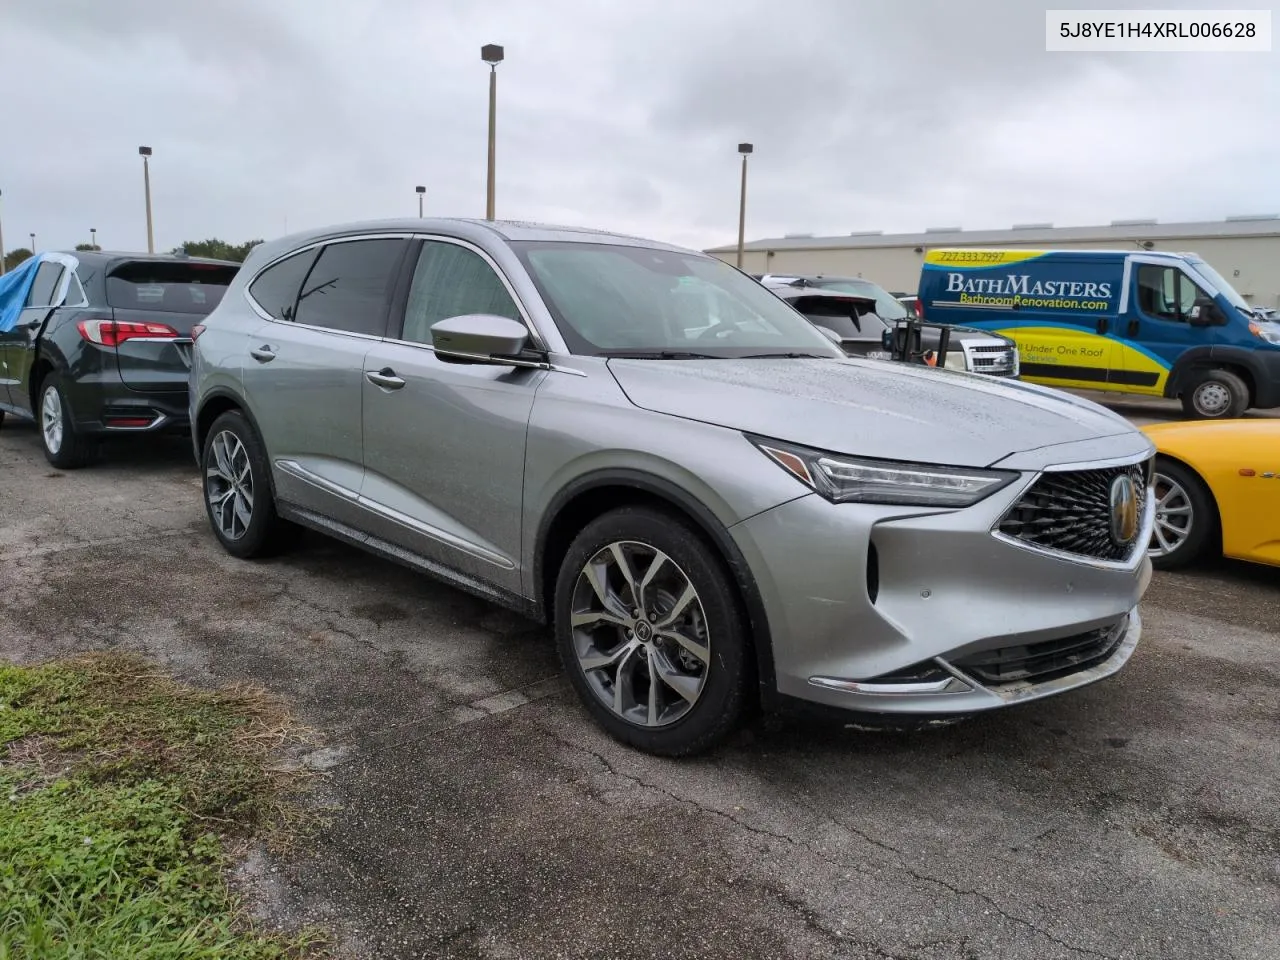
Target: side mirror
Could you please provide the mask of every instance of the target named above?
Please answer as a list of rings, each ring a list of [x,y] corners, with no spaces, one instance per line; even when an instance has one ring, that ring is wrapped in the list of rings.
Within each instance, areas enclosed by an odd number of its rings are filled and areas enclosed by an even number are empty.
[[[831,341],[837,345],[842,345],[842,339],[838,333],[830,328],[820,325],[815,325],[819,331],[828,337]]]
[[[442,359],[459,362],[506,365],[517,365],[511,362],[525,347],[528,341],[528,330],[523,324],[509,318],[485,314],[470,314],[444,319],[432,325],[432,341],[436,354]]]
[[[1199,298],[1194,303],[1188,315],[1188,323],[1194,327],[1205,327],[1222,324],[1222,314],[1215,302],[1207,298]]]

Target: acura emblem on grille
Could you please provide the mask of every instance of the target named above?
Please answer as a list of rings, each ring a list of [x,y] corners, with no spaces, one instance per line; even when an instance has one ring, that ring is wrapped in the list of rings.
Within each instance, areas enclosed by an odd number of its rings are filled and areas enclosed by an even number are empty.
[[[1139,525],[1139,514],[1137,497],[1133,478],[1125,472],[1113,478],[1110,488],[1110,533],[1112,541],[1118,546],[1126,546],[1132,544],[1137,537]]]

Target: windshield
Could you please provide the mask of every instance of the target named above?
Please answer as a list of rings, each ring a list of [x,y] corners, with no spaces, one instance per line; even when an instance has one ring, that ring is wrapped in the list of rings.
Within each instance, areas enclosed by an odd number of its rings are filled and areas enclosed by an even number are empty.
[[[897,320],[909,318],[911,314],[899,300],[873,282],[860,279],[838,279],[826,280],[820,279],[813,282],[814,286],[876,299],[876,314],[890,324]]]
[[[1250,315],[1254,314],[1253,309],[1233,287],[1230,283],[1219,274],[1206,262],[1197,258],[1188,258],[1188,262],[1192,264],[1194,268],[1212,283],[1225,298],[1230,303]]]
[[[619,245],[566,242],[515,242],[511,245],[526,267],[572,353],[603,356],[640,355],[739,357],[784,353],[837,358],[845,355],[799,313],[755,281],[720,260],[697,254]]]

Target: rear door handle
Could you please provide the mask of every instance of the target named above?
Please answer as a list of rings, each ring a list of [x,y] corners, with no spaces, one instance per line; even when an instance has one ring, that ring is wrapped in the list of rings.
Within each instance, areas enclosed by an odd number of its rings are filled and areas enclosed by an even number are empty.
[[[375,385],[388,390],[400,389],[405,385],[406,381],[395,374],[394,370],[387,366],[377,371],[366,371],[365,375],[368,380]]]
[[[1104,317],[1097,320],[1096,332],[1101,335],[1106,333],[1108,328],[1108,319]]]
[[[252,349],[249,352],[251,357],[260,362],[264,363],[269,362],[275,358],[276,354],[272,348],[268,345],[264,345],[260,347]]]

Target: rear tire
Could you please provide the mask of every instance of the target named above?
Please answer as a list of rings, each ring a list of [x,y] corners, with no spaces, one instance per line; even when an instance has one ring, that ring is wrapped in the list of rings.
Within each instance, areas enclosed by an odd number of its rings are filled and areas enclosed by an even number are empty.
[[[202,483],[206,513],[215,536],[227,552],[242,559],[263,558],[277,553],[288,544],[293,526],[278,516],[275,506],[268,457],[255,429],[240,411],[230,411],[218,417],[208,432],[201,455]]]
[[[1199,475],[1182,464],[1164,457],[1158,457],[1154,471],[1153,486],[1156,498],[1155,523],[1148,551],[1153,567],[1163,570],[1182,569],[1202,559],[1218,544],[1219,521],[1216,503],[1211,492]]]
[[[1247,384],[1240,376],[1229,370],[1214,369],[1205,371],[1195,379],[1181,397],[1184,414],[1190,419],[1234,419],[1240,417],[1249,407],[1249,392]]]
[[[554,604],[555,641],[569,679],[593,718],[614,738],[644,752],[666,756],[685,756],[710,750],[731,735],[746,716],[755,682],[751,638],[733,583],[717,555],[687,522],[675,515],[646,507],[625,507],[600,516],[585,527],[569,547],[558,573]]]
[[[58,372],[52,371],[45,376],[39,388],[36,416],[43,452],[48,462],[56,468],[64,470],[76,469],[84,466],[93,459],[97,447],[92,442],[77,431],[71,409],[67,401],[62,378]]]

